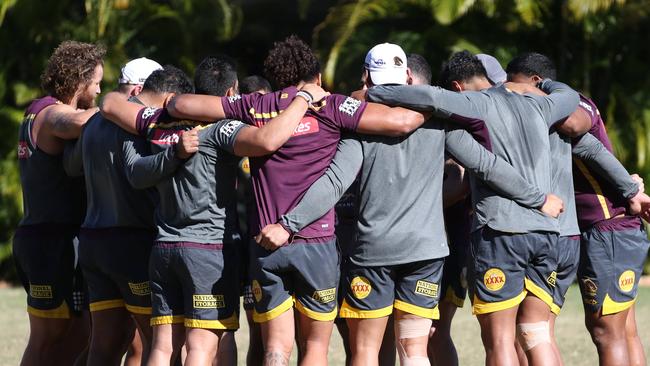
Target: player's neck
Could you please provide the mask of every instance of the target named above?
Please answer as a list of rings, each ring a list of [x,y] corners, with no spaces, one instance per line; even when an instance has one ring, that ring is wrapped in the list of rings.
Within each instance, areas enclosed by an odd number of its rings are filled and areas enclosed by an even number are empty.
[[[137,98],[145,105],[147,106],[160,108],[163,107],[163,102],[164,104],[165,97],[157,93],[153,93],[148,91],[144,91],[139,94],[138,94]]]

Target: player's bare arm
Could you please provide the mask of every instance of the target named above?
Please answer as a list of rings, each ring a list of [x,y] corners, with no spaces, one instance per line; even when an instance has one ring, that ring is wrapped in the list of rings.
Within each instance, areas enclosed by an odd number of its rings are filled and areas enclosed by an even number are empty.
[[[187,119],[205,122],[209,122],[222,119],[226,117],[221,101],[221,97],[217,96],[200,95],[192,94],[184,94],[176,96],[168,103],[166,107],[171,116],[181,119]]]
[[[139,111],[142,109],[142,105],[135,103],[129,102],[124,94],[117,92],[110,92],[104,97],[100,106],[100,111],[105,118],[115,123],[120,127],[132,134],[138,134],[136,127],[137,116]]]
[[[98,110],[97,108],[92,108],[85,110],[77,110],[70,106],[65,104],[58,104],[49,107],[44,110],[41,116],[36,117],[42,117],[44,124],[45,130],[57,137],[63,139],[74,139],[79,137],[83,126],[91,116],[95,114]]]
[[[283,112],[260,128],[251,127],[243,128],[237,136],[234,148],[235,154],[239,156],[261,156],[270,154],[279,149],[291,136],[296,129],[310,104],[310,100],[297,96],[287,108]],[[311,101],[317,101],[326,97],[329,93],[325,91],[319,86],[315,84],[305,84],[300,90],[307,93],[306,98],[311,98]]]
[[[356,131],[362,133],[383,135],[392,136],[402,136],[410,133],[423,124],[428,117],[422,113],[400,107],[390,107],[380,104],[369,102],[361,117]]]

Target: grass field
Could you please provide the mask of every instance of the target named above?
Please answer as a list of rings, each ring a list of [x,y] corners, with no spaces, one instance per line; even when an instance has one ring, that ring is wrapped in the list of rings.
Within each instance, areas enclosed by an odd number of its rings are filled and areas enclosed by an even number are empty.
[[[566,365],[597,365],[597,360],[596,352],[583,325],[582,307],[580,302],[578,289],[574,286],[569,291],[567,302],[557,323],[556,335]],[[25,294],[21,288],[11,288],[9,289],[0,289],[0,325],[3,329],[0,333],[0,366],[18,365],[26,341],[28,332],[28,322],[25,310]],[[484,354],[480,339],[478,326],[467,305],[458,312],[454,320],[452,332],[458,351],[461,365],[482,365],[484,358]],[[645,347],[646,354],[650,353],[650,327],[645,326],[650,323],[650,288],[640,288],[637,306],[637,319],[640,335]],[[330,347],[330,365],[342,365],[344,361],[344,354],[340,338],[335,330]],[[248,337],[246,321],[242,318],[242,329],[237,332],[237,341],[239,348],[239,356],[240,364],[244,364],[246,348]]]

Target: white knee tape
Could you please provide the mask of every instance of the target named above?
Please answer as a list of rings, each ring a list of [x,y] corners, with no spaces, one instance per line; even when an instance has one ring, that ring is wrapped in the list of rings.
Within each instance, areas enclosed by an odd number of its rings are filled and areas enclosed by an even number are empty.
[[[397,335],[398,339],[415,338],[424,336],[428,336],[432,325],[432,319],[421,318],[417,318],[407,318],[396,320],[398,334]]]
[[[527,351],[542,343],[550,343],[550,329],[548,321],[541,321],[543,322],[529,323],[523,323],[517,324],[517,339],[524,350]]]

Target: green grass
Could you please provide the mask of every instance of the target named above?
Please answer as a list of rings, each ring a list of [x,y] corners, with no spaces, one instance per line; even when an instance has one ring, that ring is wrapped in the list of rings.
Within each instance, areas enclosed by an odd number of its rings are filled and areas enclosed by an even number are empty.
[[[580,301],[578,288],[574,286],[570,290],[567,296],[567,302],[557,323],[556,328],[557,339],[566,365],[597,365],[597,355],[583,324],[582,306]],[[0,335],[0,366],[11,365],[17,365],[26,342],[28,331],[28,322],[25,310],[25,293],[20,287],[10,289],[0,289],[0,324],[2,328]],[[467,304],[458,311],[453,323],[452,332],[458,351],[461,365],[481,365],[484,361],[484,354],[480,338],[478,325]],[[639,332],[647,354],[650,354],[650,327],[642,326],[650,323],[650,288],[641,288],[637,304],[637,320]],[[340,338],[335,329],[330,346],[330,365],[342,365],[345,357]],[[242,328],[236,335],[239,351],[239,363],[244,364],[248,334],[246,322],[242,317]]]

